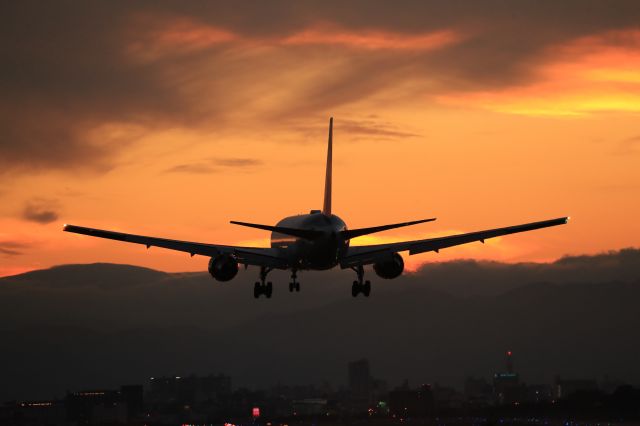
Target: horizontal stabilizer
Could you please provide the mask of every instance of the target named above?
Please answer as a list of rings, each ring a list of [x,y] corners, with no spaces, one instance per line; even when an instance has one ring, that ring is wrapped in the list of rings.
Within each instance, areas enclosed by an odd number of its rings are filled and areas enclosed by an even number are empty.
[[[408,222],[385,225],[373,227],[356,229],[341,231],[342,237],[347,240],[361,236],[379,232],[391,229],[414,225],[426,222],[435,221],[437,218],[430,218],[426,219]]]
[[[249,223],[236,221],[230,221],[230,223],[242,226],[250,227],[274,232],[278,233],[311,240],[323,235],[321,231],[301,229],[292,228]]]

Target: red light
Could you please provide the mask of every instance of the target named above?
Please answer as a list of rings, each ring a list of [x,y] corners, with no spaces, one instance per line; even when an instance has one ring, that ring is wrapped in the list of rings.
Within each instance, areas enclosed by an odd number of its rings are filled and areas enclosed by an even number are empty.
[[[260,411],[259,407],[254,407],[252,410],[252,415],[255,419],[256,418],[260,416]]]
[[[512,351],[507,351],[507,356],[512,356]]]

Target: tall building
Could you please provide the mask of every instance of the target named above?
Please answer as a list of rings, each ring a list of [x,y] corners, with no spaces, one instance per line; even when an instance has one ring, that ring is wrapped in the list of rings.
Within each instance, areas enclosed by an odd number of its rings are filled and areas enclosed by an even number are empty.
[[[348,381],[349,405],[353,411],[358,413],[367,412],[373,401],[372,386],[373,388],[373,380],[370,374],[369,361],[365,358],[348,363]]]
[[[348,380],[349,390],[353,397],[360,399],[364,399],[368,400],[371,392],[372,380],[370,373],[369,361],[365,358],[348,363]]]
[[[513,359],[513,352],[510,350],[508,350],[505,355],[505,359],[506,369],[507,373],[513,374],[514,372]]]
[[[494,392],[496,403],[499,405],[519,403],[524,397],[524,386],[520,383],[518,374],[514,370],[513,352],[509,350],[505,354],[505,372],[498,372],[494,374],[493,381]]]

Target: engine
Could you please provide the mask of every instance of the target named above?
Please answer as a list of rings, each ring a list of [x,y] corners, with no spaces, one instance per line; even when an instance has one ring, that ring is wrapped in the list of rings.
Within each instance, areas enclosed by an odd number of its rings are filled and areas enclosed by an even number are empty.
[[[212,277],[218,281],[228,281],[234,278],[238,272],[239,269],[237,260],[231,255],[227,254],[223,254],[212,258],[211,258],[209,262],[208,270]]]
[[[383,261],[378,262],[373,265],[373,269],[378,276],[385,279],[391,279],[396,278],[402,274],[404,267],[404,262],[401,256],[397,253],[393,253],[391,257]]]

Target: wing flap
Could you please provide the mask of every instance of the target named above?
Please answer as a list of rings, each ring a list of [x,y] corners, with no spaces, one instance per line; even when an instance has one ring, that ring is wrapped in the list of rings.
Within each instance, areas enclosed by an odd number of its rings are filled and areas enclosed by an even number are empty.
[[[560,218],[506,227],[449,236],[419,240],[385,244],[362,246],[354,246],[349,248],[347,255],[341,261],[341,267],[345,268],[357,265],[364,265],[374,263],[379,260],[384,258],[393,252],[409,251],[410,255],[431,251],[438,251],[445,248],[477,241],[483,242],[487,239],[510,234],[529,231],[559,225],[566,224],[570,218],[567,217]]]
[[[264,266],[279,269],[285,269],[289,266],[286,260],[277,256],[277,252],[273,249],[235,249],[234,253],[241,264],[243,264]]]
[[[277,251],[271,248],[244,247],[201,243],[145,236],[71,225],[65,225],[63,229],[64,231],[101,238],[144,245],[148,248],[154,246],[188,253],[191,255],[200,255],[212,257],[222,254],[232,254],[236,256],[239,262],[247,265],[266,266],[280,268],[285,268],[286,260],[277,256]]]
[[[485,242],[483,240],[511,234],[535,230],[558,225],[566,224],[569,217],[560,218],[507,227],[450,236],[412,242],[408,247],[410,255],[431,251],[437,251],[445,248],[477,241]]]

